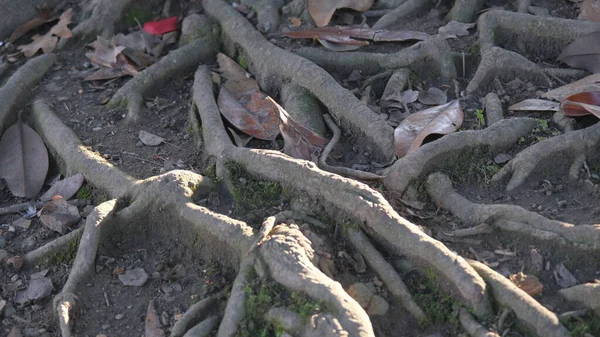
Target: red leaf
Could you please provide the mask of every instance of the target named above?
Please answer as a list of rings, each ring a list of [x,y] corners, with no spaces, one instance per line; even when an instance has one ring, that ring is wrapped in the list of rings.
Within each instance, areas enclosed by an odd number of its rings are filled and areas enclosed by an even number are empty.
[[[569,96],[561,102],[560,107],[564,114],[570,116],[582,116],[590,114],[593,114],[599,118],[600,118],[600,92],[593,91],[595,92],[585,92],[579,93]]]
[[[160,35],[176,30],[177,22],[177,18],[178,17],[174,16],[169,18],[157,21],[148,22],[144,23],[143,27],[145,31],[151,34],[156,35]]]

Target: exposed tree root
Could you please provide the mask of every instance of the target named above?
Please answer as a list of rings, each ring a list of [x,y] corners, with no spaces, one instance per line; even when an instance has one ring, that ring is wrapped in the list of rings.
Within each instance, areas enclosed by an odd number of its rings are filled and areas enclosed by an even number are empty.
[[[0,215],[4,215],[8,214],[19,213],[25,211],[30,207],[34,207],[38,209],[42,208],[46,202],[28,202],[26,203],[22,203],[16,204],[6,207],[0,207]],[[89,200],[73,199],[68,201],[68,203],[77,206],[84,206],[88,204]]]
[[[460,309],[459,316],[460,321],[463,328],[473,337],[501,337],[497,333],[489,331],[478,322],[475,319],[466,309]]]
[[[91,0],[83,2],[82,6],[87,19],[79,23],[73,30],[73,38],[67,40],[62,38],[58,47],[62,47],[71,41],[80,40],[84,40],[94,38],[99,35],[105,38],[111,38],[115,33],[115,27],[120,20],[128,6],[135,1],[131,0],[119,0],[115,1],[107,0]]]
[[[453,158],[449,156],[455,155],[478,148],[489,147],[490,153],[496,153],[508,149],[517,142],[519,138],[529,133],[538,123],[532,118],[512,118],[500,121],[483,130],[474,131],[470,130],[457,132],[447,135],[440,139],[424,145],[417,150],[396,161],[385,173],[384,185],[391,190],[402,192],[407,188],[412,179],[416,179],[446,164],[448,160]]]
[[[245,258],[242,262],[237,276],[233,283],[228,302],[216,336],[219,337],[231,337],[235,336],[238,326],[243,319],[245,314],[246,295],[245,288],[251,280],[249,275],[254,266],[254,262],[256,258],[256,254],[252,253]]]
[[[417,74],[420,79],[429,79],[433,81],[443,81],[450,84],[457,76],[456,68],[453,58],[453,54],[446,40],[437,37],[421,42],[397,52],[385,54],[358,52],[347,52],[343,53],[327,51],[320,48],[299,48],[295,53],[309,59],[327,70],[342,74],[348,74],[355,70],[361,71],[363,75],[371,75],[387,70],[395,70],[401,68],[407,68]]]
[[[373,25],[372,29],[384,29],[388,27],[397,23],[404,18],[409,16],[413,16],[425,11],[433,5],[433,1],[429,0],[408,0],[403,3],[390,12],[384,15]]]
[[[485,90],[491,81],[497,76],[501,79],[509,80],[517,77],[525,81],[531,81],[541,86],[551,86],[551,82],[544,69],[517,53],[502,48],[518,49],[523,55],[558,55],[565,46],[579,36],[589,34],[600,29],[600,24],[588,21],[560,19],[556,18],[536,16],[520,13],[494,10],[481,15],[478,20],[479,40],[482,60],[476,73],[466,89],[467,93],[472,93]],[[517,41],[517,45],[508,45]]]
[[[205,315],[212,309],[216,302],[216,298],[212,297],[208,297],[197,303],[191,306],[184,314],[174,325],[171,331],[170,337],[181,337],[191,328],[200,322]]]
[[[489,126],[503,119],[504,119],[502,105],[500,99],[496,93],[489,93],[485,96],[485,100],[486,122],[488,126]]]
[[[432,173],[427,180],[427,189],[429,194],[438,206],[448,210],[467,224],[476,224],[487,223],[502,229],[532,235],[541,239],[554,240],[564,244],[571,244],[584,249],[600,249],[600,228],[590,225],[579,225],[575,226],[567,223],[548,219],[534,212],[528,211],[519,206],[496,204],[489,205],[472,203],[452,189],[452,183],[448,177],[441,173]]]
[[[579,169],[581,166],[577,166],[577,157],[584,158],[593,158],[597,156],[597,147],[600,140],[600,123],[580,130],[570,132],[557,136],[546,139],[527,148],[519,153],[498,172],[492,179],[493,182],[498,182],[511,178],[507,185],[506,190],[510,192],[521,186],[532,173],[540,166],[555,156],[559,156],[573,160],[574,164],[570,170],[570,179],[578,179]],[[579,161],[579,165],[583,163]]]
[[[17,111],[24,101],[30,98],[31,90],[37,85],[44,75],[52,66],[56,60],[56,55],[52,54],[44,54],[30,60],[16,71],[0,89],[0,116],[0,135],[12,124],[17,121]]]
[[[485,2],[484,0],[455,0],[452,8],[447,17],[450,21],[451,20],[468,23],[472,22],[475,18],[476,13],[482,8]]]
[[[495,300],[501,304],[510,307],[514,312],[517,318],[532,328],[538,336],[553,337],[566,337],[570,335],[566,328],[560,323],[557,316],[552,312],[548,310],[526,293],[515,285],[509,280],[483,264],[472,260],[468,260],[470,265],[484,278],[487,284],[491,287]]]
[[[67,251],[73,241],[79,240],[83,232],[84,227],[82,227],[58,238],[28,253],[24,257],[24,262],[25,266],[29,267],[34,265],[40,262],[45,258],[54,254],[58,254],[61,252]]]
[[[324,170],[341,175],[361,180],[379,180],[385,177],[368,172],[360,171],[344,167],[338,167],[330,166],[326,161],[330,153],[338,142],[341,135],[341,131],[329,115],[324,115],[323,117],[328,127],[332,130],[333,134],[332,138],[323,150],[321,155],[319,159],[319,167]]]
[[[557,111],[557,112],[553,114],[553,122],[557,125],[559,129],[565,133],[567,133],[575,130],[576,124],[576,122],[574,118],[566,116],[562,111]]]
[[[194,87],[194,100],[201,116],[206,147],[205,153],[241,163],[248,172],[259,177],[280,182],[307,193],[316,200],[322,200],[364,224],[368,231],[397,251],[429,264],[448,280],[452,286],[449,290],[455,290],[466,304],[471,307],[477,315],[486,315],[490,309],[481,280],[473,277],[473,273],[465,264],[463,260],[440,243],[424,234],[414,225],[399,216],[379,193],[358,182],[319,170],[313,163],[294,159],[278,152],[234,147],[224,130],[223,123],[214,99],[213,88],[209,70],[205,67],[200,67],[196,73]]]
[[[183,337],[209,337],[212,331],[219,321],[217,316],[212,316],[207,318],[193,327],[189,330],[187,332]]]
[[[310,317],[310,321],[305,323],[299,314],[284,308],[271,308],[267,314],[266,319],[273,323],[277,323],[282,326],[285,330],[293,334],[293,336],[310,337],[344,337],[349,336],[348,332],[344,330],[336,318],[329,314],[317,314]]]
[[[374,154],[376,158],[386,161],[393,157],[393,130],[384,119],[371,111],[364,103],[359,101],[352,93],[340,86],[332,76],[324,70],[307,60],[275,46],[265,39],[250,23],[228,4],[221,0],[206,0],[202,2],[207,13],[212,16],[219,22],[224,33],[235,45],[247,60],[249,68],[256,76],[262,89],[268,92],[276,92],[283,82],[292,82],[307,89],[329,109],[329,113],[341,124],[342,128],[352,133],[354,137],[365,139],[362,143],[364,150]]]
[[[595,311],[596,315],[600,316],[600,283],[588,283],[586,284],[579,285],[564,289],[559,290],[559,294],[563,296],[566,300],[574,302],[578,302],[582,303],[587,307]]]
[[[118,90],[108,103],[109,107],[121,106],[123,105],[127,107],[127,113],[126,118],[127,122],[134,123],[138,121],[141,117],[141,110],[144,104],[144,95],[148,94],[169,80],[193,71],[194,68],[200,63],[207,63],[214,59],[216,53],[218,32],[212,31],[212,27],[208,24],[204,37],[194,41],[170,53],[158,62],[141,72]]]
[[[399,275],[394,269],[373,246],[365,235],[359,230],[351,228],[347,230],[347,236],[351,244],[362,254],[366,261],[377,274],[382,281],[388,288],[393,295],[396,296],[411,315],[421,322],[427,318],[422,310],[412,298],[411,294]]]
[[[493,232],[493,228],[487,224],[483,223],[481,224],[473,227],[462,229],[455,230],[450,232],[444,232],[445,235],[453,237],[461,237],[477,235],[483,234],[487,234]]]

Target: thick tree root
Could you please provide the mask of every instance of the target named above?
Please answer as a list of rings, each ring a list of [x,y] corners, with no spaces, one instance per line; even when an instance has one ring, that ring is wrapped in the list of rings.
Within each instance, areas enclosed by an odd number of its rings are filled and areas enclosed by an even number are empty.
[[[392,166],[386,170],[384,184],[388,189],[400,192],[404,191],[412,180],[423,176],[446,164],[449,156],[479,148],[489,147],[490,153],[496,153],[508,149],[517,142],[519,138],[529,133],[538,123],[532,118],[512,118],[500,121],[483,130],[476,131],[470,130],[453,133],[445,136],[440,139],[424,145],[417,150],[400,159]]]
[[[501,337],[497,333],[489,331],[478,322],[475,319],[466,309],[460,309],[459,316],[460,323],[464,330],[468,332],[470,336],[475,337]]]
[[[390,12],[384,15],[373,25],[372,29],[384,29],[399,22],[404,18],[409,16],[413,16],[418,14],[424,12],[433,5],[433,1],[429,0],[408,0],[403,3]]]
[[[306,193],[316,200],[322,200],[362,223],[370,233],[374,234],[377,239],[399,252],[428,263],[449,281],[450,289],[458,292],[460,298],[479,315],[486,315],[490,310],[482,280],[477,278],[463,260],[440,243],[421,232],[417,227],[398,215],[391,207],[382,195],[361,183],[319,170],[313,163],[294,159],[278,152],[234,147],[225,132],[214,97],[210,71],[205,67],[201,67],[196,71],[193,96],[202,120],[204,138],[206,146],[205,151],[210,155],[235,161],[243,165],[248,173],[270,180],[278,181]]]
[[[597,156],[597,147],[600,140],[600,123],[584,129],[570,132],[557,136],[546,139],[527,148],[518,154],[497,173],[493,176],[492,181],[497,182],[510,178],[506,188],[508,192],[513,191],[522,185],[531,174],[541,165],[557,155],[563,158],[570,158],[575,162],[578,157],[593,158]],[[576,170],[570,169],[570,179],[578,179],[579,167],[573,166]]]
[[[453,58],[453,54],[446,40],[437,37],[421,42],[397,52],[385,54],[360,52],[348,52],[342,53],[323,50],[322,48],[299,48],[295,53],[309,59],[327,70],[342,74],[349,74],[355,70],[359,70],[364,75],[372,75],[387,70],[395,70],[401,68],[407,68],[417,74],[421,80],[429,79],[437,82],[441,80],[450,84],[457,76],[456,68]]]
[[[554,240],[564,244],[570,244],[585,249],[595,250],[600,249],[600,227],[589,225],[573,225],[558,221],[548,219],[536,213],[524,209],[519,206],[495,204],[489,205],[472,203],[452,189],[452,183],[448,177],[441,173],[432,173],[427,180],[427,189],[429,194],[438,206],[448,210],[467,224],[477,225],[482,223],[486,223],[504,230],[515,231],[547,240]]]
[[[98,1],[90,0],[83,4],[84,13],[89,17],[77,25],[73,30],[73,37],[70,39],[61,39],[59,47],[63,47],[70,41],[92,39],[99,35],[105,38],[111,38],[115,33],[115,26],[120,20],[124,12],[129,5],[135,1],[131,0],[102,0]]]
[[[171,331],[170,337],[182,337],[189,330],[193,327],[197,325],[207,313],[209,313],[215,304],[217,298],[209,297],[191,306],[184,314],[174,325]]]
[[[472,22],[475,18],[476,13],[482,8],[485,2],[484,0],[455,0],[452,8],[447,17],[450,21],[454,20],[455,21],[468,23]]]
[[[589,283],[585,284],[579,285],[564,289],[559,290],[559,294],[569,301],[583,303],[587,307],[595,311],[596,315],[600,316],[600,283]]]
[[[317,314],[310,317],[310,322],[304,322],[302,318],[299,314],[284,308],[271,308],[267,314],[266,319],[273,323],[277,323],[294,336],[309,337],[343,337],[348,336],[348,332],[344,331],[338,320],[330,314]]]
[[[476,73],[466,89],[467,93],[472,93],[485,90],[496,76],[507,81],[517,77],[525,81],[531,81],[541,86],[551,86],[550,79],[542,68],[519,54],[502,48],[516,49],[524,55],[543,55],[547,57],[551,55],[558,55],[565,46],[579,36],[589,34],[600,29],[600,24],[588,21],[563,19],[548,17],[535,16],[521,13],[494,10],[481,15],[478,20],[479,42],[482,60]],[[509,45],[514,41],[518,41],[516,45]]]
[[[32,89],[37,85],[44,75],[52,66],[56,60],[56,55],[52,54],[44,54],[30,60],[24,65],[18,69],[16,73],[12,75],[4,85],[0,87],[0,114],[0,134],[3,134],[9,126],[17,121],[17,110],[22,105],[25,100],[29,99]]]
[[[566,337],[570,335],[566,328],[560,323],[557,316],[552,312],[548,310],[526,293],[515,285],[509,280],[483,264],[472,260],[468,260],[470,265],[484,278],[487,284],[491,287],[495,300],[501,304],[511,308],[514,312],[517,318],[526,324],[534,330],[538,336],[553,337]]]
[[[413,299],[408,289],[396,271],[383,257],[370,242],[368,238],[359,230],[351,228],[347,230],[347,237],[351,244],[360,252],[382,281],[388,288],[392,294],[398,298],[406,309],[412,316],[421,321],[426,319],[424,312]]]
[[[290,81],[307,89],[329,109],[329,113],[338,121],[345,130],[349,130],[356,137],[366,139],[356,144],[364,144],[365,150],[373,154],[384,162],[393,157],[393,130],[384,119],[374,113],[351,93],[338,84],[334,78],[324,70],[307,60],[275,46],[265,39],[250,23],[228,4],[221,0],[206,0],[202,2],[207,13],[212,16],[219,22],[224,33],[235,45],[247,60],[249,68],[256,76],[262,89],[267,92],[276,92],[283,82]]]
[[[249,276],[250,272],[254,267],[254,262],[256,258],[256,254],[252,253],[245,258],[242,262],[237,276],[233,283],[228,302],[216,336],[219,337],[231,337],[235,336],[238,326],[243,319],[245,315],[246,293],[245,289],[249,282],[253,280]]]
[[[502,105],[500,99],[496,93],[488,93],[485,97],[486,122],[488,126],[492,125],[500,120],[504,119]]]
[[[196,40],[172,52],[153,65],[141,72],[118,90],[108,103],[109,107],[122,106],[127,106],[126,122],[135,123],[141,118],[141,110],[144,104],[144,95],[148,94],[157,89],[166,82],[172,79],[193,71],[199,63],[207,63],[213,60],[216,53],[218,32],[206,32],[205,38]],[[210,25],[206,29],[211,30]]]

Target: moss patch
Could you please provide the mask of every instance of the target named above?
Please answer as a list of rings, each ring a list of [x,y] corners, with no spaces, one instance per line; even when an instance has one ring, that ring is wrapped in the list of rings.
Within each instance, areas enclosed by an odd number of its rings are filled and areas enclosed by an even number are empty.
[[[414,299],[423,310],[427,318],[425,321],[421,322],[422,325],[437,324],[447,323],[454,332],[459,332],[460,326],[457,315],[454,314],[454,307],[459,305],[457,301],[449,295],[441,291],[437,283],[437,276],[430,270],[426,270],[421,273],[410,273],[406,279],[407,286],[412,294]]]
[[[587,335],[600,336],[600,317],[591,313],[579,318],[572,318],[564,322],[565,327],[570,331],[571,336],[578,337],[583,337]]]
[[[75,258],[77,254],[79,244],[80,236],[78,238],[70,242],[68,246],[62,249],[56,251],[46,256],[42,259],[38,263],[40,267],[44,268],[61,264],[66,264],[71,265]]]

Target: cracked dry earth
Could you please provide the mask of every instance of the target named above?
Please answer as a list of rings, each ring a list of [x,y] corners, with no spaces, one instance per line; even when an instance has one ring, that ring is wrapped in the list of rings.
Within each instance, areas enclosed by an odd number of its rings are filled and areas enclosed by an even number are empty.
[[[25,121],[39,133],[51,154],[52,174],[83,173],[87,181],[76,197],[88,200],[94,207],[79,207],[86,219],[63,236],[44,228],[36,218],[28,229],[10,226],[20,215],[1,216],[0,247],[9,255],[23,255],[25,266],[21,271],[3,263],[0,278],[3,301],[1,335],[17,325],[25,336],[148,336],[146,315],[150,302],[157,312],[157,325],[170,336],[292,336],[600,336],[599,301],[600,241],[598,189],[600,124],[537,111],[519,115],[506,111],[508,106],[588,75],[583,71],[565,68],[554,60],[563,47],[580,35],[600,30],[600,24],[575,20],[575,6],[565,1],[533,1],[534,5],[550,9],[551,17],[513,12],[510,4],[488,3],[507,7],[478,14],[475,1],[422,5],[414,18],[387,26],[433,32],[445,23],[444,12],[477,23],[476,32],[456,40],[431,39],[412,45],[384,43],[354,52],[334,53],[308,43],[260,33],[251,22],[222,0],[203,0],[199,11],[208,18],[198,39],[175,50],[137,76],[96,87],[80,80],[87,74],[83,48],[74,44],[11,67],[0,86],[0,130],[5,130],[24,111]],[[291,158],[278,150],[283,144],[252,140],[245,149],[235,146],[219,113],[211,73],[219,50],[238,60],[243,58],[264,91],[276,99],[282,86],[292,84],[307,88],[340,126],[343,133],[329,160],[329,166],[359,167],[385,177],[379,181],[359,181],[319,169],[315,163]],[[460,131],[429,142],[401,159],[394,159],[393,132],[385,109],[375,108],[392,73],[404,85],[447,88],[449,97],[460,100],[466,118]],[[51,296],[19,304],[15,294],[32,282],[32,276],[45,269],[54,286]],[[537,277],[543,285],[543,293],[530,297],[507,278],[520,272]],[[124,286],[115,274],[142,267],[149,277],[141,287]],[[74,33],[81,36],[108,29],[91,23],[106,22],[100,9]],[[138,130],[153,132],[170,142],[151,148],[138,143]],[[2,184],[0,207],[28,201],[15,199]],[[487,124],[479,122],[475,115],[484,97]],[[564,266],[577,279],[564,288]],[[111,11],[125,11],[128,1],[123,1]],[[362,94],[368,85],[372,93]]]

